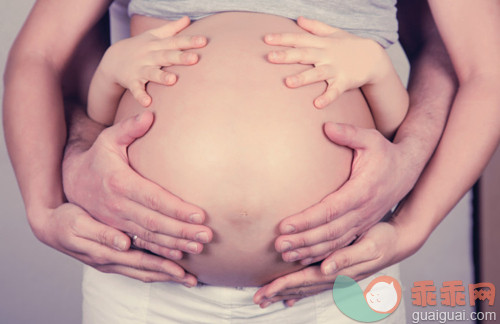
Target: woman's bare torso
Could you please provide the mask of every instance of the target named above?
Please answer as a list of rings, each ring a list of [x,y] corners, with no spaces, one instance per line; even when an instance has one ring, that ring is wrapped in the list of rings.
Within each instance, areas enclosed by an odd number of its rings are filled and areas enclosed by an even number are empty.
[[[157,183],[184,200],[203,208],[208,215],[206,225],[214,230],[214,239],[200,255],[188,255],[178,263],[207,284],[234,286],[257,286],[302,267],[299,263],[284,263],[274,248],[274,241],[278,235],[277,226],[283,218],[298,212],[316,203],[343,184],[349,176],[352,152],[330,142],[323,133],[323,124],[328,121],[348,123],[364,127],[373,127],[372,117],[360,91],[351,91],[343,95],[333,104],[322,110],[314,108],[312,102],[326,87],[321,83],[297,89],[289,89],[284,85],[283,78],[311,67],[297,64],[277,65],[268,63],[265,57],[272,48],[262,41],[264,34],[271,32],[304,32],[289,19],[269,15],[239,12],[214,15],[195,22],[180,33],[190,35],[205,35],[210,40],[206,48],[194,51],[200,54],[200,60],[196,66],[167,68],[178,75],[178,81],[172,88],[149,83],[148,90],[154,100],[150,108],[155,113],[155,122],[150,131],[129,148],[130,164],[141,174]],[[118,109],[117,120],[136,114],[142,109],[127,92]],[[149,17],[133,16],[132,33],[136,34],[165,22]]]

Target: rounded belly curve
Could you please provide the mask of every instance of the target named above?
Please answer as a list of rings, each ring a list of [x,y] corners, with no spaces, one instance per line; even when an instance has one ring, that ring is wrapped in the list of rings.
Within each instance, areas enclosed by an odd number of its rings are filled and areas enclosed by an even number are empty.
[[[147,89],[153,99],[150,109],[155,113],[155,121],[150,131],[129,147],[129,160],[135,170],[184,200],[203,208],[207,214],[207,224],[214,232],[214,239],[200,255],[187,255],[178,263],[205,283],[230,286],[258,286],[302,267],[299,263],[284,263],[274,248],[278,225],[281,220],[312,205],[342,185],[349,177],[352,151],[329,142],[323,132],[323,124],[328,121],[348,123],[364,127],[373,127],[373,120],[361,92],[357,90],[344,94],[334,103],[322,110],[314,108],[312,102],[325,89],[325,84],[320,83],[296,89],[288,89],[282,80],[287,76],[311,67],[297,64],[277,65],[268,63],[265,56],[273,48],[262,41],[267,32],[304,32],[291,20],[270,15],[238,12],[213,15],[193,23],[180,33],[190,35],[202,34],[210,38],[206,48],[194,51],[200,54],[200,61],[195,66],[167,68],[178,75],[178,82],[172,87],[150,84]],[[119,106],[117,120],[136,114],[142,109],[127,92]]]

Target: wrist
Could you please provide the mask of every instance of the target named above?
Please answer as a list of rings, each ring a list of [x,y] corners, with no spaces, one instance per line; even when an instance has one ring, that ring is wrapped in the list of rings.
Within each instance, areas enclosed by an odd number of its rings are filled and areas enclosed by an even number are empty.
[[[34,203],[26,206],[26,213],[29,225],[33,233],[37,239],[45,244],[49,244],[50,239],[49,226],[50,226],[49,221],[52,216],[54,211],[56,207],[53,208],[49,206],[42,204],[38,204]],[[61,200],[60,205],[64,202]]]
[[[425,223],[424,219],[422,219],[416,214],[420,213],[414,208],[409,208],[407,202],[407,198],[401,202],[389,222],[395,227],[398,234],[398,240],[397,244],[398,248],[397,257],[398,261],[402,260],[416,253],[423,245],[431,234],[434,227]]]

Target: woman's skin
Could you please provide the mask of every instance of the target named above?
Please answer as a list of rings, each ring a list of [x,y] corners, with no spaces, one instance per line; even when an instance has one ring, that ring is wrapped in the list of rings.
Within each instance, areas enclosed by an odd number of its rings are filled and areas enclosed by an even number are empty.
[[[179,80],[173,88],[151,83],[147,88],[153,103],[147,108],[155,114],[155,123],[146,135],[129,147],[128,154],[131,165],[138,173],[160,185],[177,196],[202,208],[207,216],[206,224],[214,233],[214,239],[200,255],[190,255],[177,262],[206,284],[232,286],[258,286],[305,266],[283,261],[273,247],[279,221],[292,213],[305,209],[342,185],[349,176],[352,152],[329,142],[323,132],[323,123],[335,121],[370,128],[374,128],[374,122],[364,98],[359,89],[346,92],[331,105],[321,110],[314,108],[313,99],[325,90],[324,82],[297,89],[290,89],[283,82],[286,76],[301,72],[310,67],[299,64],[276,65],[266,61],[266,54],[274,48],[264,43],[264,35],[270,31],[305,33],[296,23],[286,18],[256,13],[222,13],[199,20],[183,30],[177,35],[205,35],[209,41],[207,46],[190,52],[198,53],[200,60],[196,65],[171,67],[167,70],[176,74]],[[150,28],[162,27],[166,21],[143,16],[133,16],[131,24],[132,36],[141,34]],[[120,104],[116,117],[118,121],[139,113],[145,109],[127,92]],[[354,240],[352,235],[344,245]]]
[[[28,218],[36,236],[44,242],[102,270],[119,273],[143,280],[167,280],[171,277],[165,274],[173,265],[166,260],[137,251],[125,251],[130,243],[126,235],[94,220],[83,210],[73,205],[64,205],[59,169],[64,136],[62,97],[59,81],[65,66],[80,39],[95,22],[109,2],[87,1],[76,17],[73,9],[80,1],[64,1],[63,8],[51,7],[54,2],[39,0],[31,16],[29,26],[25,27],[11,53],[7,72],[4,111],[6,137],[26,205]],[[342,216],[338,225],[356,223],[373,215],[381,215],[410,189],[429,157],[442,129],[442,112],[446,111],[449,94],[436,87],[427,88],[425,84],[432,84],[432,75],[414,72],[416,86],[412,88],[410,113],[398,133],[398,144],[393,145],[375,133],[347,127],[326,134],[335,141],[363,149],[362,153],[367,162],[354,166],[361,176],[351,179],[335,196],[338,205],[342,198],[342,206],[336,208]],[[145,114],[141,120],[128,120],[103,132],[94,145],[90,146],[101,130],[95,125],[89,132],[87,125],[92,123],[77,112],[74,117],[79,123],[72,131],[74,147],[69,150],[65,168],[71,175],[82,171],[90,165],[76,161],[95,161],[94,157],[104,153],[121,157],[128,144],[146,132],[152,121],[151,115]],[[122,185],[111,188],[101,195],[106,202],[102,208],[106,214],[110,202],[137,201],[137,206],[156,207],[165,214],[187,215],[186,206],[177,200],[168,199],[171,208],[151,202],[164,201],[158,197],[169,196],[159,188],[152,186],[127,168],[126,160],[121,159],[114,166],[107,166],[106,173],[100,179],[106,182],[112,177],[125,179]],[[499,71],[494,62],[477,60],[480,67],[487,62],[489,71],[479,68],[479,75],[462,74],[463,82],[472,77],[471,82],[485,79],[494,84],[499,81],[490,71]],[[350,266],[353,274],[374,271],[373,263],[364,263]],[[370,168],[369,160],[384,161],[388,158],[393,164],[385,169]],[[421,195],[412,208],[424,206],[432,211],[433,205],[426,202],[430,196]],[[446,170],[456,179],[472,171],[470,167],[460,170],[450,168]],[[481,29],[478,34],[493,30],[494,22],[486,24],[473,24],[467,27]],[[494,1],[459,2],[481,8],[486,4],[494,7]],[[154,212],[146,212],[150,224],[157,224],[159,215]],[[494,139],[489,132],[475,134],[482,137],[477,142]],[[391,246],[390,251],[407,254],[406,247]],[[495,100],[497,94],[487,86],[488,97]],[[419,69],[431,65],[432,60],[422,60]],[[429,181],[426,186],[440,188],[441,183]],[[352,201],[361,195],[365,198],[362,205]],[[465,8],[464,18],[472,18],[470,8]],[[141,223],[137,212],[129,218]],[[423,51],[423,56],[432,58],[433,53]],[[59,33],[60,26],[66,26],[64,35]],[[48,144],[42,149],[38,144],[40,140]],[[300,274],[300,278],[310,280],[311,276]],[[37,156],[37,165],[32,164],[32,156]],[[448,18],[444,14],[438,18],[446,22]],[[350,263],[339,262],[337,269]],[[489,8],[492,15],[497,15],[496,9]],[[487,43],[475,48],[490,48]],[[58,219],[73,220],[59,224]],[[37,142],[25,141],[30,138],[37,138]],[[440,189],[437,198],[446,193]],[[495,115],[486,120],[497,120]],[[446,12],[441,8],[436,8],[438,12]],[[439,164],[447,165],[443,158]],[[22,134],[15,129],[25,129]],[[185,223],[183,229],[189,228],[189,224]],[[44,28],[48,33],[39,33]],[[463,46],[465,51],[472,46]],[[319,215],[324,210],[318,208]],[[375,188],[382,188],[378,193]],[[109,248],[116,247],[119,251]]]

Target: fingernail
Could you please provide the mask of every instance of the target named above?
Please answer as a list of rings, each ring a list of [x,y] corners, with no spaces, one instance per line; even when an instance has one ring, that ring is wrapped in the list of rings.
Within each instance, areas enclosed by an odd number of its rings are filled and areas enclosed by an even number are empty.
[[[119,238],[118,236],[114,238],[113,243],[114,248],[118,250],[118,251],[122,251],[126,250],[127,244],[127,242],[120,237]]]
[[[166,83],[170,85],[171,84],[175,83],[176,79],[176,76],[173,74],[168,74],[166,77]]]
[[[318,108],[323,108],[324,104],[325,104],[325,100],[321,98],[317,98],[315,101],[315,106]]]
[[[289,224],[284,227],[284,230],[282,234],[289,234],[294,233],[296,229],[294,229],[296,228],[292,225]]]
[[[170,258],[173,259],[177,260],[182,258],[182,253],[180,251],[176,250],[173,250],[169,252]]]
[[[142,116],[142,112],[141,114],[137,114],[134,119],[136,120],[134,121],[140,121],[140,120]]]
[[[209,239],[209,237],[208,233],[204,232],[198,232],[195,237],[198,242],[203,243],[208,243]]]
[[[191,242],[186,245],[188,246],[186,246],[189,251],[196,253],[198,252],[198,244],[194,242]]]
[[[293,262],[299,259],[300,256],[299,255],[297,252],[290,252],[288,255],[288,260],[291,262]]]
[[[285,252],[291,249],[292,248],[292,244],[290,242],[286,241],[284,241],[283,243],[282,241],[281,248],[281,252]]]
[[[195,38],[194,36],[194,41],[195,45],[200,46],[205,44],[205,38],[200,36],[196,36]]]
[[[272,304],[271,302],[267,301],[265,302],[264,302],[261,304],[260,305],[261,308],[266,308]]]
[[[188,288],[192,288],[193,286],[191,284],[187,283],[183,283],[184,286]]]
[[[201,224],[203,221],[203,219],[201,215],[197,213],[193,214],[192,213],[189,217],[190,222],[193,223]]]
[[[327,264],[324,269],[324,273],[327,275],[334,274],[337,268],[336,264],[334,262],[330,262],[332,263]]]
[[[265,40],[268,41],[273,41],[275,37],[274,36],[273,34],[267,34],[269,35],[265,35]]]

